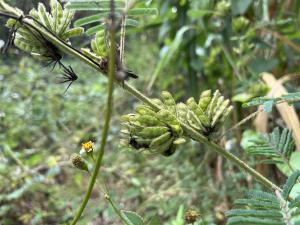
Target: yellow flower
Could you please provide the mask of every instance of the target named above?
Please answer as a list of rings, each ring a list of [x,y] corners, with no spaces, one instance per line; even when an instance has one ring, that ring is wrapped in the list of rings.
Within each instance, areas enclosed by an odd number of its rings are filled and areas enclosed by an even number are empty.
[[[94,149],[94,143],[91,141],[87,141],[89,142],[82,143],[82,149],[87,153],[89,153],[93,151]]]

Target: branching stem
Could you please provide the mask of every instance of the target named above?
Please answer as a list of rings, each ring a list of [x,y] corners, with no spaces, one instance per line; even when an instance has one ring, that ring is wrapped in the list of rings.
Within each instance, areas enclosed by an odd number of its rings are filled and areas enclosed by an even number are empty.
[[[266,187],[272,190],[282,191],[281,189],[265,177],[249,166],[244,162],[238,158],[215,143],[211,141],[204,136],[200,134],[185,123],[180,123],[185,133],[185,135],[190,137],[196,141],[204,144],[238,166],[242,170],[243,170],[251,175],[258,181]],[[97,157],[95,169],[86,194],[84,201],[73,222],[72,225],[76,224],[77,220],[79,219],[82,212],[87,203],[88,199],[87,199],[91,192],[97,176],[99,168],[101,164],[104,151],[104,146],[106,142],[106,137],[108,132],[110,113],[111,115],[113,80],[114,70],[112,70],[114,67],[114,63],[115,58],[113,56],[110,60],[109,75],[109,90],[106,115],[105,122],[100,150]],[[75,49],[67,43],[64,42],[54,35],[35,23],[29,18],[25,18],[22,24],[33,27],[40,32],[50,41],[60,49],[66,54],[70,55],[91,66],[101,72],[102,72],[100,68],[90,59],[79,51]],[[115,80],[118,84],[145,104],[151,107],[155,110],[159,110],[159,107],[153,103],[150,99],[130,85],[125,82],[120,83]],[[20,12],[5,4],[3,8],[0,0],[0,14],[1,12],[1,5],[5,12],[13,18],[20,16]],[[111,41],[112,45],[110,51],[110,56],[115,53],[115,45],[114,41]],[[115,34],[111,34],[111,38],[113,38]],[[9,9],[4,8],[9,7]]]

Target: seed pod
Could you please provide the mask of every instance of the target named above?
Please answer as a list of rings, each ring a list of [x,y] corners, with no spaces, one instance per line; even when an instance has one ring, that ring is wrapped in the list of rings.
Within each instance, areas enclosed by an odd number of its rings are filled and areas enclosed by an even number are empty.
[[[183,103],[178,103],[176,106],[176,112],[177,112],[176,116],[178,119],[180,121],[185,123],[186,121],[186,117],[188,109],[186,105]]]
[[[173,143],[175,145],[180,145],[186,142],[187,141],[183,138],[178,138],[174,140]]]
[[[203,92],[202,92],[199,99],[199,103],[198,104],[201,109],[203,110],[201,111],[206,111],[207,108],[211,100],[211,90],[207,90]]]
[[[219,107],[212,120],[212,126],[215,126],[219,119],[220,119],[224,112],[227,108],[229,104],[230,103],[228,99],[224,101],[223,101],[220,107]]]
[[[152,148],[155,148],[159,146],[160,145],[161,145],[167,141],[171,138],[171,134],[168,132],[167,132],[163,134],[158,137],[154,138],[151,142],[150,146],[148,147]]]
[[[199,132],[205,130],[205,129],[202,124],[200,120],[198,118],[196,114],[192,111],[188,111],[187,116],[187,120],[190,126],[199,131]]]
[[[157,126],[153,127],[148,127],[144,128],[140,133],[139,131],[139,136],[143,137],[144,138],[154,138],[159,136],[167,132],[168,132],[168,128],[163,126]]]
[[[62,39],[67,40],[73,37],[79,36],[83,34],[84,32],[84,28],[80,27],[75,27],[77,28],[72,28],[64,32],[62,36]]]
[[[215,107],[216,109],[218,98],[220,97],[220,93],[217,89],[214,93],[212,98],[209,104],[207,111],[207,115],[210,121],[212,118],[213,114]]]
[[[221,122],[224,122],[232,111],[233,110],[233,106],[229,106],[225,111],[221,119]]]
[[[161,95],[165,108],[166,109],[170,110],[172,112],[170,113],[176,114],[176,104],[174,99],[170,93],[166,91],[163,91]]]
[[[51,25],[53,22],[53,20],[49,13],[47,12],[45,7],[44,4],[40,3],[38,5],[38,11],[32,10],[30,14],[35,18],[42,22],[48,29],[52,30],[52,26]]]
[[[152,154],[160,154],[166,151],[171,147],[173,140],[172,138],[168,140],[164,143],[156,147],[151,148],[151,147],[147,150]]]
[[[161,108],[163,108],[164,104],[163,103],[160,99],[154,98],[150,100],[152,101],[152,102]]]
[[[148,115],[139,115],[138,117],[137,115],[138,121],[142,124],[140,125],[147,126],[152,126],[159,125],[157,126],[162,125],[164,124],[156,118],[156,117]]]
[[[74,166],[75,167],[81,170],[87,171],[87,172],[89,171],[87,165],[82,157],[78,154],[75,153],[71,155],[70,159],[72,163]]]
[[[138,105],[136,108],[136,113],[140,115],[150,115],[155,116],[156,114],[150,107],[143,105]]]

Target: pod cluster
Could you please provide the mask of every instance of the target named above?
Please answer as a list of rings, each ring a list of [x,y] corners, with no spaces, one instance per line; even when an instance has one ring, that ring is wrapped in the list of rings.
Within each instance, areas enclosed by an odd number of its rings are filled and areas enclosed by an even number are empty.
[[[212,94],[211,90],[208,90],[201,93],[199,101],[197,103],[193,97],[188,99],[185,104],[183,103],[179,103],[176,108],[177,112],[177,118],[182,122],[186,123],[196,130],[200,133],[206,136],[209,136],[216,132],[232,111],[233,106],[230,106],[230,102],[227,98],[226,100],[220,93],[218,89]]]
[[[32,19],[37,23],[41,24],[54,34],[62,39],[62,40],[67,41],[72,37],[80,35],[85,31],[82,27],[70,28],[71,22],[74,16],[74,12],[62,8],[62,5],[56,0],[51,0],[50,3],[51,13],[47,12],[44,4],[40,3],[39,4],[37,9],[32,9],[29,14]],[[9,19],[7,22],[7,27],[12,28],[16,28],[16,32],[15,36],[14,43],[17,47],[26,52],[32,53],[33,55],[46,56],[49,51],[49,43],[47,47],[47,40],[38,32],[32,28],[26,27],[22,25],[22,21],[17,21],[13,19]]]
[[[102,61],[106,59],[107,59],[108,55],[106,42],[105,31],[103,30],[96,32],[95,38],[91,41],[91,49],[86,48],[82,48],[82,52],[97,62],[101,64]]]
[[[203,135],[210,136],[217,132],[218,129],[229,115],[232,110],[229,100],[225,100],[218,90],[212,94],[210,90],[208,90],[201,93],[198,103],[192,98],[188,99],[185,103],[176,103],[174,99],[170,93],[166,91],[162,92],[161,99],[152,99],[153,103],[158,106],[160,110],[156,112],[148,106],[142,105],[137,106],[135,114],[129,114],[122,117],[122,125],[124,128],[121,132],[126,135],[126,138],[122,140],[123,144],[138,150],[143,150],[149,153],[155,154],[159,153],[167,156],[172,155],[175,151],[177,146],[184,143],[183,132],[180,122],[188,125]]]
[[[168,103],[169,99],[164,96],[165,93],[163,93],[162,98],[164,102],[159,101],[165,106],[157,112],[154,111],[149,107],[145,105],[140,105],[136,107],[135,114],[129,114],[122,117],[122,124],[123,128],[122,133],[126,135],[126,139],[123,140],[123,144],[131,147],[138,150],[144,151],[151,154],[162,154],[166,156],[172,155],[176,151],[177,146],[185,142],[184,137],[182,139],[183,131],[176,117],[173,113],[172,110],[168,110],[168,104],[163,104]]]

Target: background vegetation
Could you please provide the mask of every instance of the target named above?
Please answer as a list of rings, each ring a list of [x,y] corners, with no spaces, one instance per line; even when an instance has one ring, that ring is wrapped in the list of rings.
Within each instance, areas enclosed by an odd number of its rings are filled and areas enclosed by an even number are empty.
[[[299,19],[300,1],[266,0],[237,0],[233,1],[193,0],[159,0],[146,2],[149,6],[158,8],[158,15],[142,17],[140,27],[127,31],[125,60],[127,67],[139,75],[139,79],[130,83],[156,98],[162,90],[169,90],[180,102],[192,96],[198,97],[202,90],[219,89],[223,95],[231,99],[234,105],[234,113],[223,128],[222,133],[258,109],[254,107],[242,109],[242,104],[258,96],[276,97],[286,92],[299,92],[299,60],[300,46]],[[70,222],[88,184],[88,177],[85,172],[77,172],[69,162],[70,154],[81,151],[81,143],[91,140],[99,145],[106,98],[107,80],[88,67],[70,58],[62,59],[72,66],[79,76],[79,80],[64,94],[65,86],[57,83],[58,69],[51,70],[14,47],[7,54],[1,55],[0,74],[0,224],[61,224]],[[101,170],[101,178],[108,186],[112,197],[119,207],[137,212],[147,219],[157,214],[164,225],[184,225],[184,213],[192,208],[201,214],[202,224],[226,224],[225,212],[233,207],[233,201],[243,196],[249,188],[263,189],[260,185],[233,165],[210,151],[203,145],[190,141],[169,157],[148,156],[120,147],[120,116],[131,111],[138,102],[121,88],[116,88],[112,122],[103,166]],[[248,163],[280,186],[284,183],[288,173],[286,169],[274,164],[266,166],[248,153],[252,143],[261,137],[259,132],[270,132],[276,127],[293,129],[296,146],[289,162],[296,169],[300,169],[297,163],[300,137],[299,115],[300,105],[296,103],[292,111],[287,104],[268,113],[260,113],[220,139],[218,143]],[[117,217],[99,189],[95,189],[80,224],[122,224]],[[41,1],[8,1],[26,12]],[[8,31],[4,26],[6,20],[1,17],[0,44],[7,39]],[[74,42],[74,46],[85,47],[92,37],[84,36]],[[85,12],[76,13],[77,18],[84,16]]]

